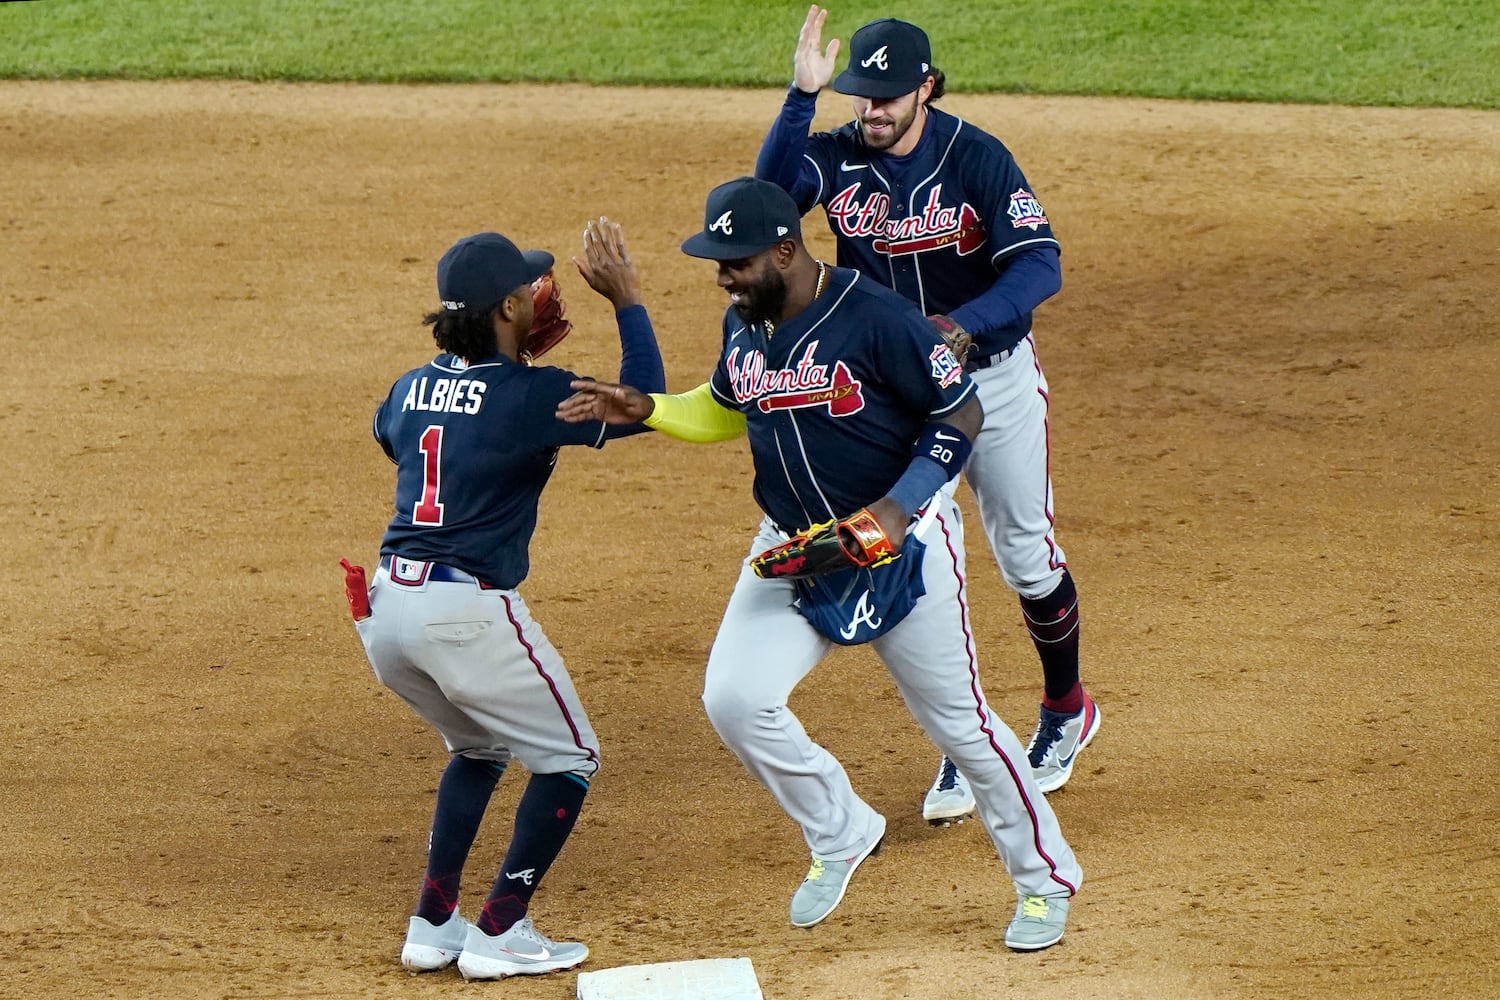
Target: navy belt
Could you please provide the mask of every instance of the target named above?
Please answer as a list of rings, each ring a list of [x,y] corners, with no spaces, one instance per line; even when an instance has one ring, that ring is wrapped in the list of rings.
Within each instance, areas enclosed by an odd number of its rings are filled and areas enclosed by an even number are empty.
[[[462,570],[444,564],[408,559],[387,554],[381,556],[380,566],[387,571],[393,583],[408,586],[420,586],[430,581],[475,584],[482,590],[502,589],[489,584]]]
[[[967,371],[974,371],[986,369],[1000,364],[1008,359],[1016,353],[1019,347],[1019,343],[1011,348],[995,354],[975,357],[971,356],[964,366]]]

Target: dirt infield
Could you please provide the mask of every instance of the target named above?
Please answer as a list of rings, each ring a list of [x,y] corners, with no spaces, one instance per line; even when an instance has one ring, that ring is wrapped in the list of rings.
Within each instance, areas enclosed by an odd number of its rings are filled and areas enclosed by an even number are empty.
[[[930,830],[916,811],[936,760],[872,653],[843,650],[812,674],[793,706],[892,825],[885,845],[826,924],[797,931],[785,911],[808,860],[798,832],[718,741],[699,705],[703,660],[755,521],[744,442],[696,447],[650,436],[564,455],[545,498],[526,597],[567,660],[602,741],[604,766],[578,827],[532,910],[542,930],[591,945],[588,967],[749,955],[768,998],[1219,998],[1500,996],[1500,693],[1500,114],[950,96],[944,105],[1003,137],[1030,176],[1064,244],[1064,291],[1038,313],[1037,340],[1051,383],[1058,526],[1084,601],[1084,676],[1105,714],[1099,736],[1054,804],[1087,874],[1063,945],[1029,957],[1000,946],[1013,892],[978,824]],[[456,236],[490,227],[565,256],[592,214],[621,220],[640,262],[674,391],[701,383],[714,361],[721,299],[708,266],[678,253],[710,186],[747,170],[780,97],[774,92],[513,87],[411,88],[5,82],[0,88],[0,343],[4,347],[3,634],[3,997],[147,998],[573,996],[573,974],[465,987],[453,971],[409,979],[396,960],[418,884],[442,746],[369,672],[342,600],[339,556],[370,562],[390,508],[391,469],[368,435],[371,410],[398,373],[429,358],[433,262]],[[988,696],[1024,740],[1033,724],[1041,676],[1015,606],[971,522],[971,592]],[[555,362],[612,377],[618,350],[606,305],[563,272],[577,329]],[[471,862],[465,906],[488,888],[523,781],[504,781]],[[819,124],[843,121],[844,101],[827,96]]]

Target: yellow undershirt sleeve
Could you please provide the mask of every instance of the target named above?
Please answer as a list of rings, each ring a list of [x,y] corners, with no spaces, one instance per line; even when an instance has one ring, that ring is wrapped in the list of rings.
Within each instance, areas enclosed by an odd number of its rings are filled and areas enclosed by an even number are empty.
[[[746,433],[746,420],[743,413],[723,406],[713,397],[710,383],[705,383],[687,393],[675,394],[651,393],[656,408],[644,421],[645,425],[674,438],[695,443],[706,443],[731,439]]]

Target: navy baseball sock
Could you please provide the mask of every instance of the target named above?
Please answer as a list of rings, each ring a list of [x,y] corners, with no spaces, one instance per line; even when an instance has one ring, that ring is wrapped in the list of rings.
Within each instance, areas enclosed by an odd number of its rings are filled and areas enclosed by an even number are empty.
[[[1027,628],[1040,657],[1044,675],[1044,698],[1042,704],[1051,710],[1073,714],[1083,709],[1083,693],[1079,680],[1079,636],[1080,626],[1076,588],[1066,568],[1059,583],[1050,594],[1041,598],[1020,598]]]
[[[445,923],[457,905],[462,872],[485,811],[505,766],[497,762],[455,755],[448,764],[440,780],[429,844],[426,876],[418,901],[416,915],[436,925]]]
[[[587,782],[575,774],[565,773],[533,775],[517,807],[512,840],[501,868],[476,923],[486,934],[501,934],[526,915],[530,900],[543,877],[561,850],[573,828],[588,788]]]

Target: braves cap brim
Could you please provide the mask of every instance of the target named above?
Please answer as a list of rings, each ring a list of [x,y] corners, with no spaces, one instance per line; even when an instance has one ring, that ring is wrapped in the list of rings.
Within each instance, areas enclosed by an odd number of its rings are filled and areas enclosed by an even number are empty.
[[[793,238],[789,232],[784,232],[777,236],[768,236],[758,240],[745,240],[721,239],[707,233],[698,233],[685,240],[681,245],[682,251],[688,255],[700,258],[714,260],[738,260],[752,257],[769,249],[785,239]]]
[[[549,252],[538,250],[529,250],[522,253],[525,264],[525,272],[527,276],[523,283],[529,285],[554,268],[555,257]]]
[[[925,73],[912,80],[895,80],[888,78],[878,79],[860,76],[846,70],[836,77],[831,86],[836,92],[848,95],[884,100],[903,96],[918,90],[929,75]]]

